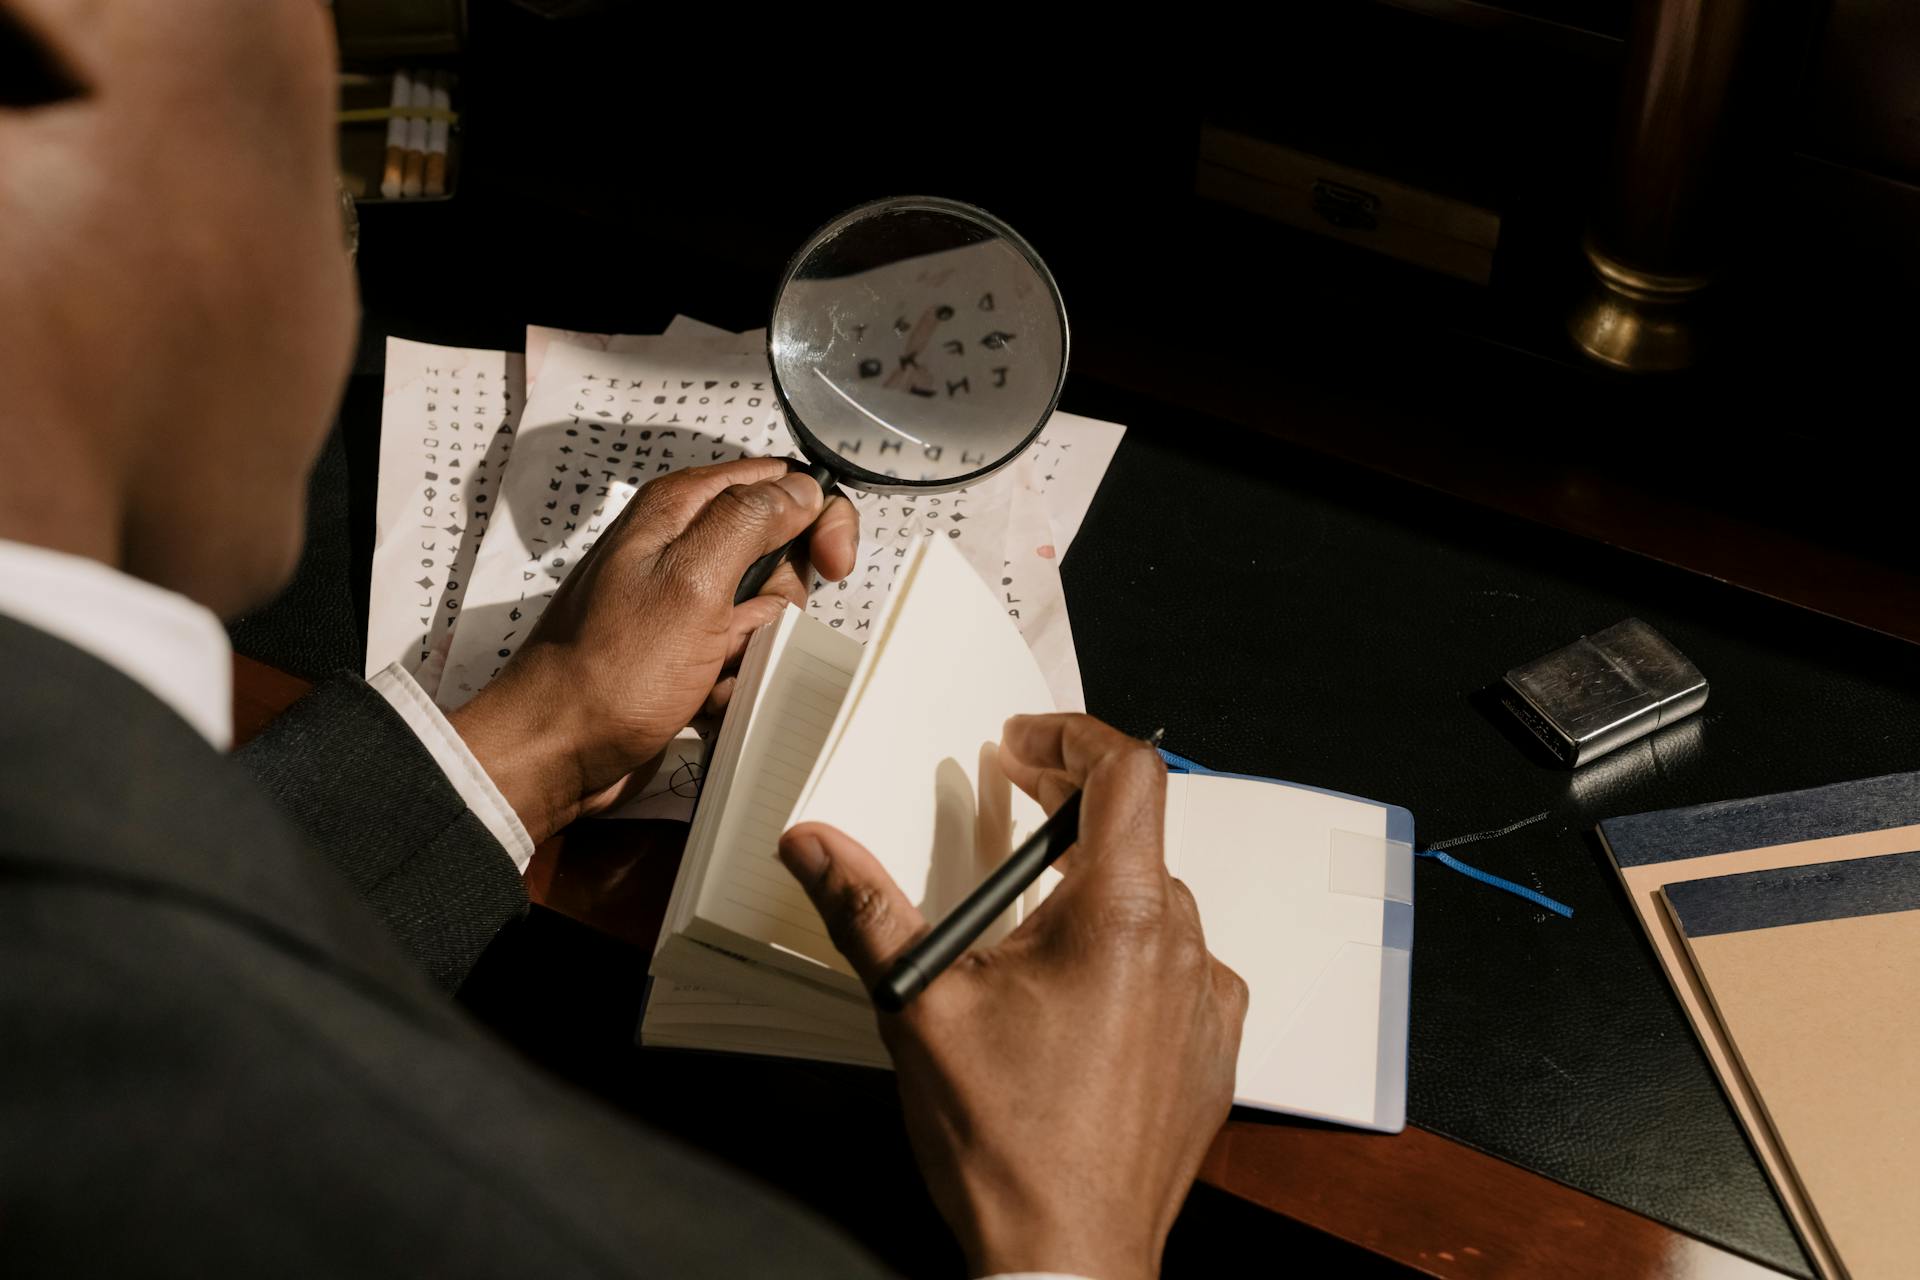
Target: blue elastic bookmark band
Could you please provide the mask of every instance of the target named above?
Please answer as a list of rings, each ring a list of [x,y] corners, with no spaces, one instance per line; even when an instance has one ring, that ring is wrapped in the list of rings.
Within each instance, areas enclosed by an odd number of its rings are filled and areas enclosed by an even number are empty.
[[[1416,857],[1434,859],[1449,868],[1487,885],[1513,894],[1566,918],[1572,918],[1573,912],[1571,908],[1532,889],[1468,865],[1439,850],[1427,850],[1416,853]]]
[[[1450,869],[1490,886],[1513,894],[1566,918],[1572,918],[1573,912],[1571,908],[1532,889],[1470,866],[1437,849],[1418,852],[1417,857],[1434,859]],[[1162,748],[1158,750],[1171,771],[1212,775],[1216,772],[1191,760]],[[1503,834],[1545,816],[1541,814],[1496,833],[1485,832],[1448,843],[1462,843],[1484,839],[1491,835]],[[1224,775],[1244,778],[1250,775]]]

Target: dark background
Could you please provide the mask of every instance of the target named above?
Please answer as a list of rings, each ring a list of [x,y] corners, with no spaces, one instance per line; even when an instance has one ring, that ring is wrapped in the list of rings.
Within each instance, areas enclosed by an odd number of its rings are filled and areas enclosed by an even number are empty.
[[[1099,18],[961,11],[925,28],[879,11],[826,11],[777,29],[747,15],[594,4],[554,19],[502,0],[475,0],[462,53],[459,194],[445,204],[362,207],[363,348],[337,431],[315,477],[310,553],[286,599],[235,628],[240,649],[306,674],[360,664],[384,338],[519,348],[528,321],[591,331],[656,331],[678,310],[733,329],[757,326],[786,254],[835,211],[879,195],[918,190],[980,202],[1021,229],[1054,268],[1074,323],[1074,366],[1062,407],[1128,424],[1130,433],[1064,571],[1091,710],[1216,768],[1286,777],[1408,805],[1425,841],[1549,817],[1460,857],[1570,903],[1566,922],[1425,863],[1420,869],[1409,1115],[1418,1123],[1792,1271],[1806,1266],[1589,832],[1599,817],[1912,768],[1920,758],[1920,695],[1911,646],[1580,537],[1660,511],[1665,560],[1713,557],[1719,575],[1777,588],[1762,542],[1745,561],[1730,530],[1760,530],[1825,564],[1829,602],[1851,573],[1895,581],[1916,567],[1907,496],[1914,286],[1920,275],[1919,19],[1895,4],[1772,5],[1750,61],[1744,132],[1716,224],[1710,360],[1683,377],[1624,379],[1582,365],[1560,325],[1583,280],[1579,235],[1604,178],[1626,4],[1312,3],[1256,15],[1180,11]],[[533,1053],[634,1112],[810,1199],[915,1274],[958,1267],[910,1171],[887,1080],[863,1072],[632,1050],[645,959],[558,916],[539,912],[476,973],[468,1002]],[[1234,127],[1499,211],[1504,221],[1491,284],[1476,287],[1194,198],[1194,153],[1204,122]],[[1632,613],[1653,622],[1699,664],[1715,690],[1702,717],[1574,775],[1552,769],[1483,705],[1500,672]],[[1169,1252],[1170,1275],[1279,1258],[1322,1269],[1360,1265],[1344,1248],[1216,1193],[1200,1191]]]
[[[1733,131],[1705,228],[1707,362],[1687,376],[1623,379],[1583,363],[1564,336],[1564,315],[1587,281],[1580,236],[1605,187],[1629,3],[1352,0],[1053,24],[1032,15],[825,14],[747,21],[653,4],[475,1],[463,53],[443,59],[462,74],[459,195],[446,206],[363,206],[364,372],[378,372],[386,333],[484,346],[519,346],[528,321],[610,333],[657,327],[677,309],[735,328],[759,325],[779,266],[811,229],[839,210],[874,196],[918,190],[980,202],[1018,227],[1049,261],[1069,302],[1076,371],[1163,401],[1199,404],[1242,425],[1881,627],[1897,622],[1866,588],[1822,581],[1818,555],[1839,549],[1872,563],[1875,583],[1920,589],[1900,458],[1913,418],[1909,367],[1920,320],[1920,11],[1892,3],[1781,1],[1756,6]],[[1196,139],[1211,122],[1496,211],[1502,223],[1490,284],[1475,286],[1195,197]],[[1715,541],[1758,529],[1796,555],[1741,567]]]

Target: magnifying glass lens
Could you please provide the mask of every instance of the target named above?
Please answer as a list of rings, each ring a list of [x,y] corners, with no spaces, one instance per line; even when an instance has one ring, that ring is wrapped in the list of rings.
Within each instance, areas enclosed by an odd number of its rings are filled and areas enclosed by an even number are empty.
[[[792,433],[823,487],[836,482],[869,492],[949,491],[979,480],[1011,462],[1033,441],[1056,405],[1068,362],[1068,327],[1058,288],[1041,259],[1013,229],[978,208],[952,201],[909,196],[870,204],[843,215],[817,232],[791,261],[777,291],[767,331],[772,381]],[[756,561],[741,581],[735,602],[757,595],[790,547]]]
[[[809,458],[861,488],[950,487],[995,470],[1019,454],[1052,411],[1064,376],[1068,342],[1064,309],[1051,275],[1023,239],[983,211],[944,200],[902,199],[863,207],[824,227],[793,260],[779,292],[768,329],[770,364],[790,422]]]

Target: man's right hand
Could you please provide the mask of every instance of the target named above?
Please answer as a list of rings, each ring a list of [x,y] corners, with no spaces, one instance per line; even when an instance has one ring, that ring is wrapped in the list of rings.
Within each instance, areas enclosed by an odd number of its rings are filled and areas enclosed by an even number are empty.
[[[911,1138],[937,1204],[956,1232],[977,1274],[1046,1270],[1116,1280],[1156,1275],[1164,1241],[1210,1142],[1229,1112],[1247,991],[1241,979],[1207,952],[1193,895],[1166,871],[1162,850],[1166,768],[1153,749],[1088,716],[1050,715],[1009,720],[999,752],[1008,776],[1051,811],[1076,790],[1083,792],[1079,835],[1055,892],[999,946],[971,951],[898,1015],[880,1015],[881,1032],[895,1063]],[[833,827],[805,823],[782,838],[781,857],[818,907],[838,947],[869,986],[927,928],[919,912],[869,852]]]

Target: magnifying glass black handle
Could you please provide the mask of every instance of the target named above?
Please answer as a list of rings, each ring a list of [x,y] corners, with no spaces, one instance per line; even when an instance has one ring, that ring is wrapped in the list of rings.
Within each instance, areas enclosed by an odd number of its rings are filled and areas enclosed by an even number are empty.
[[[743,576],[733,601],[737,606],[759,594],[783,560],[790,556],[806,535],[804,533],[783,546],[762,556],[751,565]],[[832,472],[820,464],[812,464],[807,472],[822,489],[823,498],[831,498],[837,491]]]

